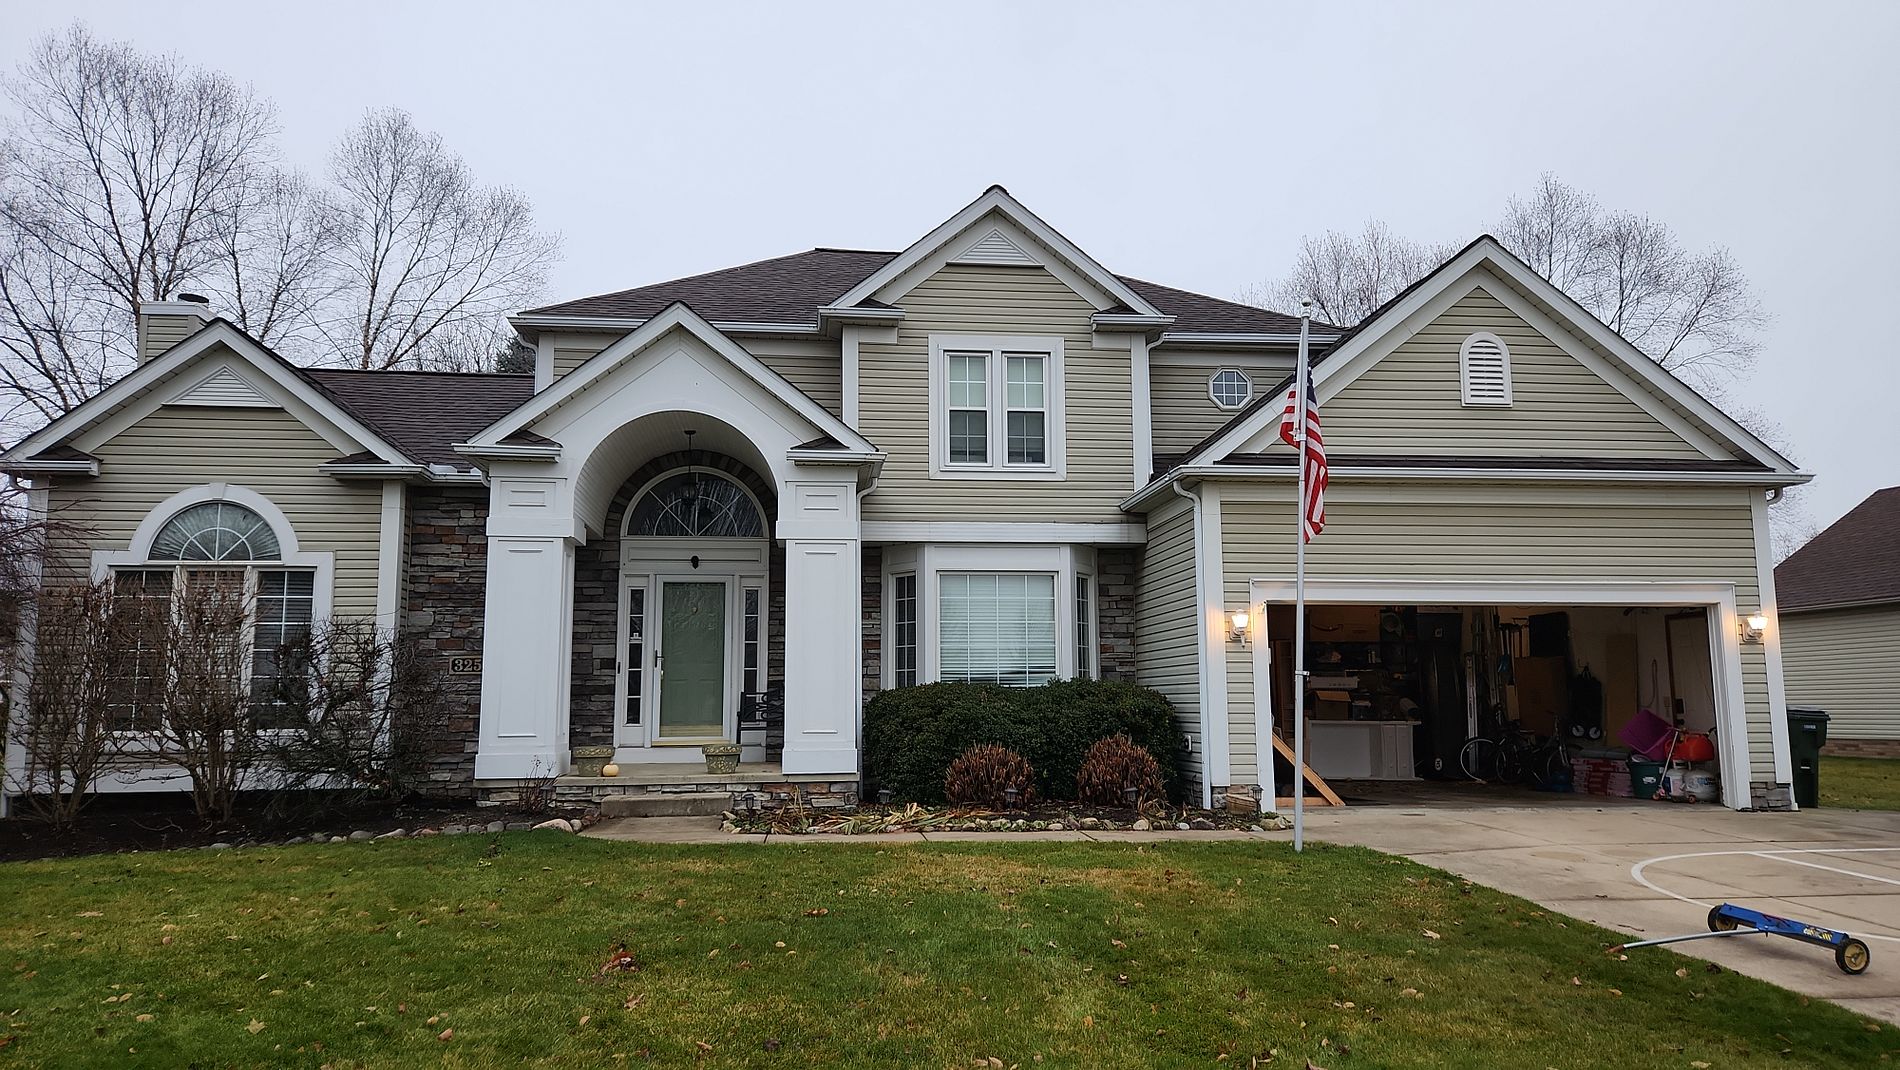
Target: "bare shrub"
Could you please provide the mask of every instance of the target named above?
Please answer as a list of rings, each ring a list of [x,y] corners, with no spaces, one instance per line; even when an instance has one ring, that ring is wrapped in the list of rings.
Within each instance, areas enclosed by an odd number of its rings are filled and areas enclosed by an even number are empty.
[[[1126,790],[1134,787],[1136,794],[1135,807],[1165,799],[1165,788],[1160,766],[1151,753],[1123,734],[1098,740],[1086,753],[1077,774],[1078,797],[1081,802],[1103,806],[1128,806]]]
[[[257,719],[253,714],[249,683],[255,641],[247,625],[249,604],[239,572],[208,569],[184,572],[183,587],[172,595],[163,632],[162,654],[166,692],[155,724],[156,757],[178,766],[189,777],[195,811],[201,821],[221,823],[230,821],[239,792],[251,786],[266,751]]]
[[[127,601],[115,598],[110,581],[50,586],[42,590],[26,627],[31,630],[36,657],[22,669],[27,682],[24,701],[9,723],[9,746],[18,749],[24,762],[20,778],[7,789],[22,792],[29,811],[60,829],[71,829],[100,777],[107,771],[119,751],[116,719],[135,683],[136,627]]]
[[[946,798],[953,803],[985,805],[992,807],[1028,804],[1034,793],[1034,773],[1027,759],[1016,752],[997,744],[979,744],[971,747],[950,763],[946,774],[944,788]]]

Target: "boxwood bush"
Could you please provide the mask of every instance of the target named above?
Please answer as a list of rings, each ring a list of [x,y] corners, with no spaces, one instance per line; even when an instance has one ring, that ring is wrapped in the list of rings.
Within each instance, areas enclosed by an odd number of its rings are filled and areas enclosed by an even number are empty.
[[[866,705],[864,723],[864,776],[871,790],[889,789],[896,801],[944,802],[943,780],[950,763],[974,744],[995,742],[1026,756],[1036,771],[1039,794],[1050,800],[1074,800],[1077,771],[1089,747],[1100,739],[1123,734],[1155,755],[1171,798],[1178,799],[1182,790],[1181,759],[1172,707],[1159,693],[1124,682],[1076,679],[1026,689],[979,684],[941,683],[881,692]]]

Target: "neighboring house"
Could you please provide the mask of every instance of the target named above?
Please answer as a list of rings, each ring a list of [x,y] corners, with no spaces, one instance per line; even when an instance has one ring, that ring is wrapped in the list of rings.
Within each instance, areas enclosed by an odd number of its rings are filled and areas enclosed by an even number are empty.
[[[1821,708],[1830,715],[1826,748],[1829,752],[1900,757],[1900,486],[1879,490],[1781,563],[1774,572],[1783,626],[1786,691],[1790,704]]]
[[[213,556],[255,578],[261,637],[334,613],[407,629],[441,657],[460,716],[437,766],[444,790],[501,797],[532,778],[569,770],[574,746],[614,745],[623,780],[566,782],[582,794],[691,782],[700,742],[737,739],[761,767],[733,782],[838,803],[856,793],[863,697],[879,689],[953,679],[1027,683],[1082,674],[1137,680],[1173,700],[1199,798],[1278,793],[1267,738],[1291,680],[1281,650],[1291,589],[1294,473],[1276,427],[1301,325],[1287,316],[1113,274],[997,186],[899,253],[822,249],[523,312],[512,323],[538,354],[532,377],[297,369],[198,303],[147,305],[140,368],[5,455],[5,468],[33,480],[36,507],[95,533],[50,554],[47,575],[135,575],[159,584]],[[1745,636],[1743,617],[1774,612],[1766,509],[1781,488],[1809,478],[1485,236],[1349,332],[1315,325],[1316,380],[1333,468],[1327,532],[1311,544],[1309,597],[1320,607],[1388,607],[1395,635],[1430,613],[1455,666],[1479,664],[1500,613],[1570,612],[1577,643],[1660,702],[1660,643],[1670,642],[1670,696],[1719,731],[1725,803],[1737,807],[1786,805],[1789,770],[1776,628]],[[1472,722],[1456,679],[1426,703],[1437,736],[1460,740]]]

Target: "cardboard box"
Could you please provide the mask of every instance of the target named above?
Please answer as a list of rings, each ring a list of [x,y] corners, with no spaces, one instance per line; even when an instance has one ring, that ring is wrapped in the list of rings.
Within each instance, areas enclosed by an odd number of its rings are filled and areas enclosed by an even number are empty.
[[[1312,718],[1328,720],[1346,720],[1350,718],[1352,702],[1349,691],[1320,690],[1312,693],[1313,698],[1309,706]]]
[[[1309,639],[1321,642],[1376,642],[1380,640],[1380,612],[1377,606],[1353,606],[1317,605],[1308,607]]]

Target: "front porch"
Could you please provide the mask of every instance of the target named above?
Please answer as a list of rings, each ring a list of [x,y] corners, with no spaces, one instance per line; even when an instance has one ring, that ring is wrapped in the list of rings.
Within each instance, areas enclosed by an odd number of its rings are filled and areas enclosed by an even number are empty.
[[[800,804],[818,809],[842,809],[854,806],[859,799],[859,782],[852,774],[787,773],[779,762],[741,763],[733,774],[707,773],[702,764],[656,763],[622,766],[616,777],[569,774],[552,778],[552,804],[559,806],[599,805],[611,799],[647,798],[706,799],[716,796],[725,801],[719,809],[769,809]],[[518,779],[476,781],[481,806],[515,805],[521,803],[525,793],[546,789],[542,785],[528,784]]]

